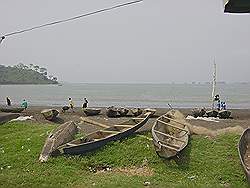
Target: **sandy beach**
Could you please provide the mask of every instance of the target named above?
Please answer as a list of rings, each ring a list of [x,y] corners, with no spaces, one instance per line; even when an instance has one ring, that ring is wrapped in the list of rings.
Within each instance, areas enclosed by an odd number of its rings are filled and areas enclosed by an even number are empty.
[[[33,116],[35,120],[34,121],[39,123],[50,124],[61,124],[68,121],[73,121],[81,126],[81,130],[85,133],[89,133],[98,129],[102,129],[100,127],[86,124],[79,124],[81,121],[80,117],[84,117],[85,115],[81,108],[75,108],[75,112],[67,111],[69,112],[62,113],[61,108],[55,107],[54,108],[59,110],[60,113],[56,121],[53,122],[46,120],[40,112],[44,109],[52,108],[51,107],[41,106],[32,106],[25,111],[20,115],[25,116]],[[204,128],[215,131],[222,129],[229,128],[234,128],[237,126],[244,128],[250,127],[250,109],[232,109],[231,111],[232,113],[232,119],[219,119],[218,122],[211,122],[200,120],[186,120],[192,125],[198,127]],[[96,116],[89,116],[90,119],[109,125],[113,125],[121,122],[130,118],[131,117],[109,118],[107,117],[105,112],[106,112],[105,108],[101,108],[101,114]],[[138,132],[148,131],[150,130],[156,118],[164,114],[170,110],[167,108],[157,108],[155,114]],[[192,109],[178,109],[186,116],[190,114]]]

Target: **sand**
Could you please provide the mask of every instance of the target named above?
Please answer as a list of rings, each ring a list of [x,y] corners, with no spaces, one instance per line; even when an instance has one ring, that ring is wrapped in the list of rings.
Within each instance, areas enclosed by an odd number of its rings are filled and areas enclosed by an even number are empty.
[[[232,109],[232,119],[228,119],[224,120],[220,119],[219,122],[210,122],[199,120],[187,120],[187,122],[191,124],[191,131],[197,134],[201,134],[210,136],[214,136],[225,133],[230,132],[235,132],[239,134],[246,128],[250,126],[250,109]],[[40,123],[53,124],[61,124],[68,121],[72,120],[76,123],[80,123],[81,121],[80,117],[84,117],[85,116],[81,108],[75,108],[75,112],[70,111],[63,113],[61,113],[61,108],[56,107],[54,108],[60,110],[59,118],[54,122],[49,121],[44,119],[44,118],[40,112],[44,109],[52,108],[51,107],[39,106],[32,106],[22,113],[23,116],[33,116],[36,122]],[[105,113],[105,108],[101,108],[101,114],[97,116],[89,116],[90,119],[97,121],[101,123],[109,125],[113,125],[121,122],[128,119],[130,117],[114,118],[108,118]],[[142,128],[137,131],[141,132],[150,130],[156,118],[164,114],[170,110],[167,108],[157,108],[155,115],[151,118],[149,120]],[[82,132],[89,133],[102,128],[97,126],[89,125],[85,124],[80,126]],[[190,114],[192,109],[178,109],[186,116]]]

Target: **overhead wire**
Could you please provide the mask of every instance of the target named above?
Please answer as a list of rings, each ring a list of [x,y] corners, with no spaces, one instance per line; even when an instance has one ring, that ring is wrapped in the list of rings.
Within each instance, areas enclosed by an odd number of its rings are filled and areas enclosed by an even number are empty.
[[[19,34],[26,32],[27,32],[38,29],[45,27],[46,27],[62,23],[67,22],[78,19],[92,15],[107,11],[108,11],[122,7],[130,5],[144,1],[142,0],[134,0],[136,1],[125,2],[127,3],[120,4],[107,8],[102,9],[95,11],[89,13],[83,14],[69,18],[56,21],[55,21],[48,23],[40,25],[25,29],[16,31],[2,35],[2,37],[0,39],[0,43],[7,37]]]

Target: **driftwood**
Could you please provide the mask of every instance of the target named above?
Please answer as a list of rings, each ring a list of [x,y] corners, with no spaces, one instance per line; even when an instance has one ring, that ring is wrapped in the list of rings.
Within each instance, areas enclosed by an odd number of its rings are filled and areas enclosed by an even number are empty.
[[[46,162],[48,159],[57,148],[62,145],[73,140],[74,138],[74,136],[77,132],[77,127],[75,123],[71,121],[70,121],[61,125],[51,132],[51,133],[47,139],[40,155],[39,160],[41,162]]]

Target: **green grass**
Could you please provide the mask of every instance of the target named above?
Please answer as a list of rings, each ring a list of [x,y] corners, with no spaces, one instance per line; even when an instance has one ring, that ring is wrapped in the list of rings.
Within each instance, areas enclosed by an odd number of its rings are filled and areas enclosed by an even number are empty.
[[[156,155],[152,142],[145,138],[141,137],[135,135],[121,141],[111,143],[97,151],[84,156],[62,156],[55,158],[51,158],[47,163],[43,164],[38,162],[38,158],[48,133],[55,127],[51,125],[47,125],[24,123],[8,123],[0,126],[0,187],[17,187],[21,186],[28,187],[123,187],[144,187],[143,182],[148,181],[151,187],[218,187],[220,186],[247,187],[247,183],[238,157],[237,146],[239,136],[230,134],[221,136],[215,139],[211,139],[198,136],[193,136],[188,147],[184,152],[182,158],[177,161],[171,160],[163,160]],[[153,176],[129,176],[125,174],[112,172],[96,174],[90,171],[89,167],[109,166],[113,169],[133,166],[140,167],[146,159],[148,162],[148,167],[154,171]],[[149,132],[146,136],[150,136]]]

